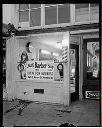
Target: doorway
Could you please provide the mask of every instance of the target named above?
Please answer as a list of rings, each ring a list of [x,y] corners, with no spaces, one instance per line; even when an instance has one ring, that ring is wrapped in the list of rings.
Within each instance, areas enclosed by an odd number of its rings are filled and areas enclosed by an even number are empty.
[[[89,39],[84,39],[83,42],[83,63],[84,61],[83,66],[83,96],[84,98],[95,99],[99,98],[99,91],[100,75],[99,60],[100,55],[99,54],[99,39],[97,38],[91,38]]]
[[[79,45],[74,44],[70,44],[70,81],[71,95],[71,102],[79,99]]]

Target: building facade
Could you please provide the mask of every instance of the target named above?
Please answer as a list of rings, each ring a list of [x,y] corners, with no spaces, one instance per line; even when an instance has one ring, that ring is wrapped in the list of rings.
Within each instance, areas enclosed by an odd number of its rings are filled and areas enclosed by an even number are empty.
[[[68,105],[75,100],[81,100],[82,98],[99,99],[99,81],[100,77],[99,58],[100,57],[99,52],[99,4],[95,3],[94,4],[88,3],[86,4],[16,4],[12,5],[11,14],[12,12],[12,22],[18,31],[15,36],[14,36],[7,41],[6,48],[6,86],[8,94],[8,99],[19,99],[36,101],[45,102],[58,103]]]

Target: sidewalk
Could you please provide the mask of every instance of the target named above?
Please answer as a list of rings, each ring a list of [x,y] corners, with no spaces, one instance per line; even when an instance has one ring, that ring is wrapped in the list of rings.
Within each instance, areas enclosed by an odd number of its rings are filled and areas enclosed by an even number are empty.
[[[100,126],[100,121],[99,116],[100,118],[99,105],[99,101],[93,100],[84,100],[80,101],[76,101],[72,103],[71,104],[68,108],[68,106],[66,107],[62,105],[53,104],[43,103],[36,102],[28,103],[24,106],[24,104],[17,105],[20,103],[17,101],[11,101],[13,102],[8,101],[4,101],[3,104],[3,114],[7,110],[14,107],[14,106],[18,105],[18,107],[16,107],[4,115],[3,116],[3,125],[4,127],[17,126],[59,126],[66,123],[71,124],[75,126]],[[24,108],[21,113],[18,112],[20,112],[19,109],[21,110],[23,107],[24,107]]]

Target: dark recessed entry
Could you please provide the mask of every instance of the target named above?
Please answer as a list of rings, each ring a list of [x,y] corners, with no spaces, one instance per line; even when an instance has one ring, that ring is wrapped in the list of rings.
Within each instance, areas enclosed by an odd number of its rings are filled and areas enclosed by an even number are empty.
[[[44,94],[44,89],[34,89],[34,93],[37,93]]]

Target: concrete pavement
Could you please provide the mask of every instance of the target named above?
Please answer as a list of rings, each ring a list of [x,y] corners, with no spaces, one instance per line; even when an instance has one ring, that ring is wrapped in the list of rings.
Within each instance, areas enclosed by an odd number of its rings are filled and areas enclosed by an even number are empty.
[[[76,101],[70,104],[72,105],[68,106],[70,107],[57,104],[43,103],[37,102],[25,103],[26,104],[24,108],[24,103],[22,103],[19,106],[19,101],[16,100],[11,102],[12,101],[3,101],[3,114],[4,112],[3,119],[3,125],[4,127],[17,126],[56,126],[65,125],[66,122],[68,126],[70,124],[72,124],[74,126],[100,126],[100,116],[99,101],[95,100],[85,100],[85,99],[81,101]],[[21,110],[21,112],[19,115],[19,110]],[[7,111],[7,110],[11,110],[12,111]],[[13,108],[15,109],[10,109]],[[18,107],[15,107],[16,106]],[[8,113],[5,113],[6,112]]]

